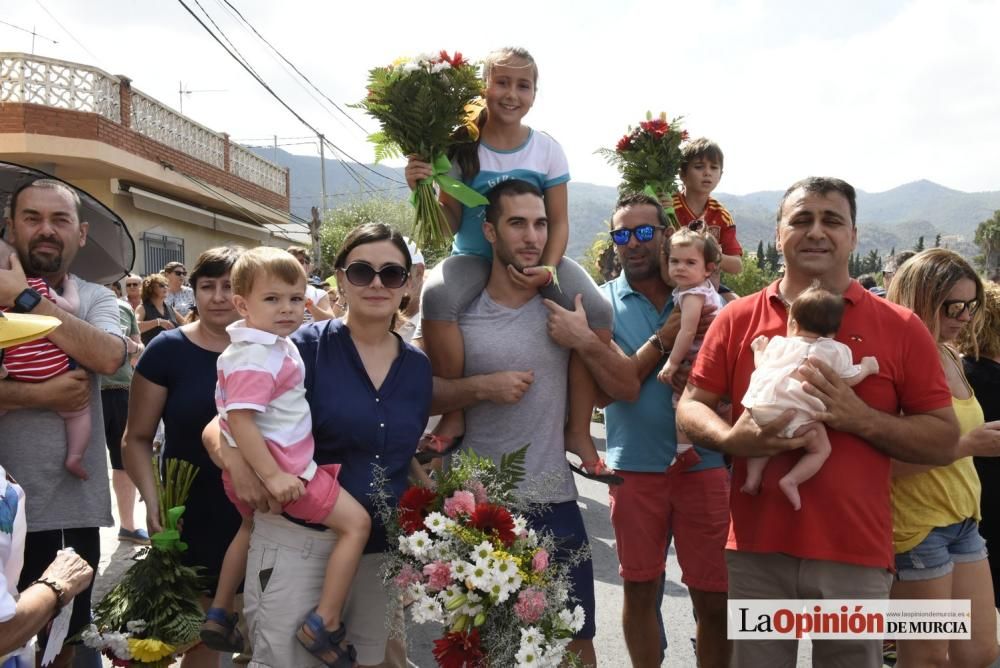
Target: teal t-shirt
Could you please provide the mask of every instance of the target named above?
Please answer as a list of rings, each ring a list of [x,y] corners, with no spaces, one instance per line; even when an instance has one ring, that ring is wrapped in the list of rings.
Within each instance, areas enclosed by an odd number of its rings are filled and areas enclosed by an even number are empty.
[[[545,133],[530,130],[527,140],[517,148],[504,151],[492,148],[484,142],[480,142],[478,152],[480,172],[471,179],[463,179],[467,185],[481,194],[485,195],[498,184],[508,180],[523,180],[535,185],[543,192],[552,187],[568,182],[570,178],[566,156],[558,142]],[[485,206],[471,207],[463,206],[460,226],[453,241],[453,255],[477,255],[492,259],[492,248],[483,235],[482,224],[485,220]],[[461,178],[457,165],[452,169],[452,177]]]
[[[664,472],[671,463],[676,453],[676,429],[671,388],[655,378],[666,359],[643,380],[638,398],[635,402],[616,401],[606,407],[607,465],[617,470],[637,472]],[[673,300],[668,300],[662,311],[658,311],[646,297],[632,289],[623,274],[600,287],[612,305],[614,329],[613,338],[626,355],[632,355],[663,325],[673,308]],[[720,453],[695,446],[702,461],[689,470],[701,470],[724,466],[724,460]]]

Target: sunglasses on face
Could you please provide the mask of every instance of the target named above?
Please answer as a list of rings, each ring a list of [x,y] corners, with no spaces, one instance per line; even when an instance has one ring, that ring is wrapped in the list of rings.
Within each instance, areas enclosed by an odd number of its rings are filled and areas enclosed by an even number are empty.
[[[140,287],[141,285],[141,283],[136,282],[134,283],[125,283],[126,287]]]
[[[941,309],[945,316],[949,318],[956,319],[960,317],[964,312],[968,311],[969,315],[973,316],[981,305],[977,299],[973,299],[968,301],[956,300],[945,300],[942,304]]]
[[[187,275],[187,272],[183,270],[176,270],[171,273],[174,273],[175,275],[183,277]]]
[[[358,261],[350,264],[344,270],[346,277],[351,284],[360,287],[365,287],[370,285],[377,275],[382,285],[387,288],[394,289],[402,287],[406,282],[409,274],[404,266],[396,264],[387,264],[377,271],[367,262]]]
[[[628,244],[633,234],[638,242],[643,243],[651,241],[653,238],[656,230],[662,229],[662,226],[656,226],[648,224],[644,224],[631,229],[627,228],[622,228],[610,231],[610,234],[613,241],[616,245],[622,246]]]

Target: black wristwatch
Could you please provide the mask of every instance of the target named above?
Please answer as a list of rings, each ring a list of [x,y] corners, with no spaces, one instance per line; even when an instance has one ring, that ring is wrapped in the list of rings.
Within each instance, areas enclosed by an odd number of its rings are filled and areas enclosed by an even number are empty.
[[[42,299],[41,294],[29,286],[24,290],[15,298],[12,312],[17,313],[30,313],[39,304]]]

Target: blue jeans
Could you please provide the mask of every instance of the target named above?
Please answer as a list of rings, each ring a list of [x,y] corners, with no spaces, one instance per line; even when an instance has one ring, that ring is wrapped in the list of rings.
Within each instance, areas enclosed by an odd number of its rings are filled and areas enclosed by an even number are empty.
[[[951,573],[955,563],[968,563],[987,559],[986,543],[979,532],[977,523],[972,517],[963,521],[944,527],[934,528],[917,546],[906,552],[895,555],[896,577],[902,581],[915,581],[935,579]]]

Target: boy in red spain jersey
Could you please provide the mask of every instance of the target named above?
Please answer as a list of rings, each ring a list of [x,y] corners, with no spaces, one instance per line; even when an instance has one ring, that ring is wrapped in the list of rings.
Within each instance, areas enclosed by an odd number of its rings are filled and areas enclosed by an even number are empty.
[[[696,231],[706,229],[722,246],[723,257],[712,278],[717,289],[719,285],[719,271],[732,274],[741,273],[743,250],[737,239],[734,220],[729,211],[717,200],[710,195],[718,185],[723,171],[724,156],[719,146],[708,138],[701,137],[691,141],[682,148],[683,159],[680,174],[684,191],[673,195],[672,204],[679,223]]]

